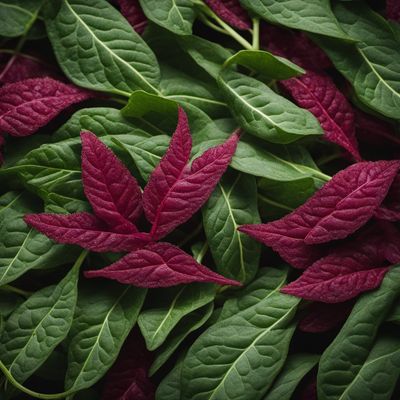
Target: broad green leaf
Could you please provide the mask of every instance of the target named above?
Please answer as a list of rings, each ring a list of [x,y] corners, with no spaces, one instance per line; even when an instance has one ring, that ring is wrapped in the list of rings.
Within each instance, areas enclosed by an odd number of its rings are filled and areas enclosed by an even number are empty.
[[[76,312],[69,336],[68,361],[68,368],[65,383],[66,390],[79,390],[88,388],[98,381],[107,371],[114,362],[127,336],[135,324],[146,294],[146,290],[132,287],[119,285],[108,282],[85,282],[85,286],[80,287]]]
[[[159,306],[144,311],[139,315],[138,324],[145,339],[147,348],[152,351],[161,346],[165,341],[173,329],[185,316],[209,303],[214,299],[216,292],[215,285],[211,284],[195,284],[191,285],[186,285],[178,289],[171,292],[167,299],[165,295],[160,297],[160,302]]]
[[[280,80],[286,79],[306,73],[303,69],[290,61],[282,57],[276,56],[269,52],[258,50],[241,50],[225,61],[224,66],[226,67],[234,64],[238,64],[246,67],[265,76],[266,78]]]
[[[20,36],[27,32],[27,31],[32,25],[36,19],[40,8],[44,0],[2,0],[0,3],[0,36],[13,37]]]
[[[192,32],[192,26],[196,16],[196,14],[192,0],[140,0],[140,4],[147,18],[156,24],[179,35],[190,35]]]
[[[241,4],[261,17],[269,22],[285,26],[291,28],[303,30],[346,40],[351,40],[340,27],[331,9],[329,0],[240,0]]]
[[[164,378],[158,386],[155,397],[156,400],[181,400],[181,391],[180,380],[183,363],[183,360],[179,360],[175,365],[171,371]]]
[[[302,353],[294,354],[289,356],[282,370],[278,376],[270,390],[264,398],[264,400],[290,400],[296,388],[305,375],[318,363],[319,357],[318,355]]]
[[[0,243],[0,286],[4,285],[15,280],[30,269],[54,268],[74,260],[79,255],[79,249],[57,244],[24,223],[23,218],[25,214],[35,212],[41,211],[41,206],[37,204],[37,200],[31,195],[27,193],[10,192],[0,197],[0,236],[2,239]]]
[[[46,12],[46,25],[48,34],[60,66],[68,77],[76,84],[87,88],[129,96],[134,90],[141,89],[154,93],[158,92],[157,87],[160,77],[160,71],[154,54],[140,36],[133,29],[123,16],[105,0],[54,0],[47,3]]]
[[[231,71],[226,70],[220,74],[219,83],[222,91],[231,110],[239,124],[245,131],[266,140],[275,143],[289,143],[304,137],[311,135],[321,135],[323,131],[316,118],[308,111],[298,107],[285,98],[277,94],[264,84],[256,79]]]
[[[300,300],[294,297],[281,294],[278,287],[256,303],[217,323],[204,332],[195,342],[189,350],[185,358],[182,371],[182,400],[222,400],[234,398],[238,400],[252,400],[260,398],[268,389],[284,364],[295,326],[292,320]]]
[[[378,337],[376,342],[365,362],[360,369],[352,382],[340,396],[340,400],[363,400],[367,399],[380,400],[386,400],[391,398],[400,374],[400,339],[397,337],[392,337],[384,335]]]
[[[323,354],[319,365],[318,378],[318,399],[323,400],[334,400],[347,398],[342,397],[355,381],[369,355],[380,325],[385,319],[394,301],[398,296],[400,288],[400,267],[395,265],[386,275],[379,289],[361,296],[355,305],[350,315],[339,333]]]
[[[23,382],[33,374],[45,361],[56,347],[67,335],[72,323],[77,297],[77,286],[79,271],[79,266],[75,266],[58,285],[50,286],[36,292],[16,309],[7,320],[0,342],[1,361],[5,364],[12,375],[19,382]]]
[[[353,3],[339,4],[335,7],[335,13],[345,31],[358,42],[353,45],[320,38],[315,38],[331,59],[338,70],[351,82],[360,101],[374,110],[390,118],[399,119],[400,109],[400,39],[395,33],[387,21],[367,7],[362,1]]]
[[[254,277],[259,265],[261,249],[260,244],[238,231],[239,225],[261,223],[257,207],[257,189],[255,177],[230,170],[223,176],[206,204],[202,207],[204,229],[218,272],[223,275],[244,282],[248,282]]]
[[[186,338],[190,334],[204,325],[211,316],[214,306],[213,302],[212,302],[194,311],[187,315],[178,323],[164,343],[158,350],[156,357],[149,371],[150,375],[153,375],[169,358]]]

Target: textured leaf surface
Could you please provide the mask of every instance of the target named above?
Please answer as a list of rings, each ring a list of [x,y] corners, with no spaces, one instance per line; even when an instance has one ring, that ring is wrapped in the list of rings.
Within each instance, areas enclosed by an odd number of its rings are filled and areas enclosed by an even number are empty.
[[[225,285],[240,285],[239,282],[226,278],[212,271],[198,263],[190,256],[179,248],[167,243],[159,242],[150,244],[139,250],[130,253],[111,265],[100,270],[86,271],[85,276],[89,278],[98,277],[103,277],[116,280],[122,283],[148,288],[173,286],[184,283],[197,282],[210,282]]]
[[[347,150],[357,161],[361,160],[355,135],[354,116],[353,109],[345,97],[337,88],[329,76],[325,74],[311,72],[307,72],[305,75],[280,82],[280,84],[287,90],[298,105],[310,111],[319,121],[324,131],[324,138],[329,141],[337,144]]]
[[[126,95],[137,89],[141,89],[151,92],[157,92],[156,86],[159,81],[160,74],[156,58],[147,45],[117,10],[115,10],[106,0],[56,0],[48,4],[46,20],[48,35],[60,65],[65,73],[74,83],[87,88]]]
[[[114,362],[125,340],[135,323],[145,298],[146,290],[122,286],[109,283],[96,282],[96,284],[86,283],[84,287],[80,288],[77,309],[69,337],[68,362],[68,367],[65,384],[66,389],[80,390],[91,386],[102,377]]]
[[[233,113],[241,127],[247,132],[266,140],[276,143],[289,143],[309,135],[317,135],[323,132],[318,122],[312,114],[307,111],[297,107],[293,103],[272,91],[268,86],[253,78],[231,71],[224,71],[221,75],[219,81],[220,87]]]
[[[82,176],[85,194],[91,204],[96,215],[108,224],[114,232],[128,233],[132,233],[137,231],[135,223],[142,213],[142,207],[141,190],[136,180],[132,176],[129,171],[114,154],[111,150],[106,147],[93,133],[89,132],[81,133],[82,147]]]
[[[119,4],[122,14],[128,21],[137,33],[142,34],[147,25],[147,20],[140,6],[139,0],[118,0],[117,3]]]
[[[248,282],[253,278],[259,266],[260,248],[255,242],[237,230],[238,226],[248,223],[260,223],[257,206],[257,189],[254,177],[236,172],[228,171],[217,185],[213,193],[203,208],[203,224],[206,235],[218,272],[224,275],[242,282]]]
[[[36,78],[8,84],[0,88],[0,131],[4,133],[8,133],[14,136],[26,136],[31,134],[41,127],[45,125],[58,114],[72,104],[82,101],[91,97],[90,93],[70,85],[65,84],[50,78]]]
[[[0,348],[1,359],[16,380],[23,382],[35,372],[45,361],[54,349],[67,335],[72,323],[77,297],[77,285],[79,269],[75,266],[58,285],[47,287],[35,293],[16,309],[6,322],[4,331],[1,337]]]
[[[318,398],[322,400],[336,400],[345,395],[346,390],[355,382],[359,373],[368,357],[374,342],[379,327],[389,311],[393,302],[398,295],[399,287],[399,279],[400,269],[394,266],[386,276],[379,290],[365,294],[358,300],[345,324],[330,346],[326,349],[321,358],[318,374]]]
[[[239,0],[205,0],[205,2],[221,19],[237,29],[246,30],[251,28],[251,23],[250,18],[245,10],[241,6]]]

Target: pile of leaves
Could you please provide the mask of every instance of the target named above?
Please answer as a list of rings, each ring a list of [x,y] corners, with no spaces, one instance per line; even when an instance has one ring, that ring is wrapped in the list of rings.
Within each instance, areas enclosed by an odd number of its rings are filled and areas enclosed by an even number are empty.
[[[0,147],[0,399],[137,400],[293,400],[396,399],[400,398],[400,1],[319,0],[5,0],[0,3]]]

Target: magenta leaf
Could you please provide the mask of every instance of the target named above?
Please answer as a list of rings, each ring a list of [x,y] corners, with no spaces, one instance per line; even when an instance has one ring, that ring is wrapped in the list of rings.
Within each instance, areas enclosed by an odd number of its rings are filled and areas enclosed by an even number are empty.
[[[153,359],[152,353],[147,350],[145,345],[145,341],[136,329],[127,338],[117,360],[106,376],[101,398],[103,400],[154,400],[155,394],[155,386],[148,377],[148,372]]]
[[[279,82],[290,94],[296,103],[300,106],[310,111],[319,121],[325,133],[324,138],[329,141],[337,144],[347,150],[357,161],[361,160],[355,135],[354,116],[353,109],[345,97],[337,88],[330,77],[324,73],[308,72],[301,76]]]
[[[379,219],[389,221],[395,222],[400,220],[400,175],[397,175],[392,184],[387,196],[384,201],[381,205],[375,212],[374,216]]]
[[[105,231],[107,228],[104,223],[91,214],[82,212],[84,213],[66,214],[46,214],[48,213],[26,215],[24,219],[27,224],[59,243],[74,244],[78,245],[86,249],[98,252],[115,251],[130,251],[142,247],[150,241],[149,235],[145,233],[123,234]]]
[[[119,6],[122,14],[127,20],[137,33],[142,34],[147,25],[147,19],[143,12],[138,0],[116,0]]]
[[[36,78],[8,84],[0,88],[0,133],[8,133],[14,136],[26,136],[31,134],[46,124],[66,108],[73,104],[87,99],[93,95],[89,92],[71,85],[60,82],[50,78]]]
[[[251,28],[251,21],[245,9],[243,9],[238,0],[204,0],[207,5],[224,21],[233,27],[242,30],[247,30]]]
[[[142,212],[142,207],[141,190],[135,178],[131,175],[129,171],[114,154],[111,150],[104,145],[93,133],[89,132],[81,132],[82,150],[82,177],[85,194],[91,204],[96,215],[109,225],[113,232],[126,233],[131,233],[138,232],[134,224],[140,216]]]
[[[400,2],[397,0],[386,0],[386,10],[387,18],[391,20],[398,21],[400,21]]]
[[[170,244],[162,243],[151,243],[141,249],[128,254],[113,264],[100,270],[86,271],[85,276],[89,278],[98,277],[102,277],[116,280],[122,283],[129,284],[140,287],[152,288],[159,287],[167,287],[185,283],[196,282],[210,282],[225,285],[234,285],[238,286],[242,283],[228,279],[210,270],[204,266],[196,262],[193,258],[177,247]]]

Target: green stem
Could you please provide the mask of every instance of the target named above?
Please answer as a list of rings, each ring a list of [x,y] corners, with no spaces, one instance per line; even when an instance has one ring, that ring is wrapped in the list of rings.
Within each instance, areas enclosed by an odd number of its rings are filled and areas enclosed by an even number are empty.
[[[199,263],[201,263],[204,257],[208,250],[209,246],[207,240],[203,245],[199,253],[196,258],[196,261]]]
[[[253,22],[252,42],[252,46],[254,50],[259,50],[260,46],[260,22],[259,18],[253,18],[252,22]]]
[[[200,14],[199,17],[202,22],[207,26],[208,26],[212,29],[220,33],[230,36],[225,30],[215,24],[207,18],[204,14]]]
[[[0,290],[3,290],[8,292],[12,292],[22,296],[26,298],[31,297],[29,296],[33,293],[32,292],[26,291],[10,285],[4,285],[0,287]]]
[[[121,104],[125,106],[127,105],[127,102],[125,100],[114,97],[112,97],[109,99],[119,104]]]

